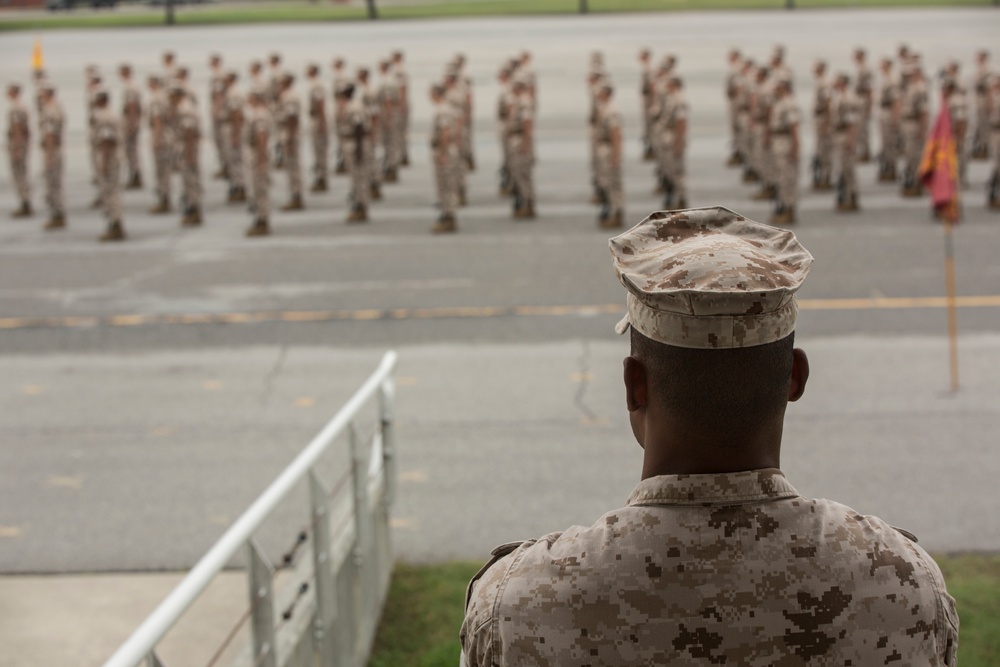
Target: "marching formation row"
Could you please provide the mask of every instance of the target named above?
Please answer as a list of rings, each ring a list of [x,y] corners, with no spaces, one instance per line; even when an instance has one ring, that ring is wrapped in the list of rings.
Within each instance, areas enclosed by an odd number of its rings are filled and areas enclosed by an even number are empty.
[[[210,57],[209,116],[218,169],[214,176],[228,181],[227,203],[247,204],[253,218],[247,236],[270,234],[272,173],[276,168],[287,175],[286,213],[304,209],[301,145],[306,138],[312,154],[312,192],[327,192],[330,173],[349,175],[347,223],[367,222],[370,205],[409,163],[410,87],[401,52],[397,51],[377,64],[375,78],[365,66],[348,75],[343,58],[333,60],[332,106],[318,64],[305,69],[306,101],[295,91],[296,76],[283,68],[280,53],[249,64],[244,86],[237,71],[224,69],[221,55]],[[202,225],[203,180],[199,163],[202,122],[188,70],[169,51],[162,56],[162,72],[148,75],[146,96],[141,93],[129,65],[120,66],[121,112],[113,110],[107,83],[95,66],[86,67],[88,136],[96,206],[104,209],[108,227],[101,241],[125,239],[120,189],[141,189],[144,181],[139,153],[140,133],[146,127],[153,159],[154,215],[171,213],[174,176],[180,176],[181,225]],[[816,149],[811,163],[813,190],[835,190],[838,211],[859,210],[856,164],[877,157],[879,182],[902,181],[902,196],[922,195],[918,172],[929,123],[929,84],[919,54],[902,45],[895,58],[882,58],[878,83],[862,48],[853,52],[856,74],[838,73],[831,81],[825,61],[814,63],[815,97],[812,107]],[[727,165],[742,168],[743,182],[761,184],[753,199],[774,201],[773,223],[794,223],[799,196],[802,113],[795,99],[794,76],[779,45],[764,63],[732,50],[725,85],[733,150]],[[648,48],[640,52],[643,159],[655,162],[655,183],[667,210],[687,207],[685,158],[690,114],[675,56],[667,55],[654,67]],[[465,58],[459,55],[447,64],[443,78],[432,86],[431,153],[440,215],[434,233],[457,232],[457,210],[466,203],[465,174],[475,168],[472,137],[472,81],[465,72]],[[533,176],[538,90],[530,53],[524,52],[504,62],[498,74],[501,89],[496,112],[501,146],[500,195],[512,197],[515,220],[535,218],[536,197]],[[950,111],[961,182],[965,186],[968,159],[997,159],[988,188],[988,206],[1000,209],[1000,75],[989,71],[987,51],[979,51],[972,81],[974,108],[955,61],[940,71],[941,98]],[[623,119],[613,101],[614,87],[601,52],[592,53],[587,81],[591,103],[588,122],[594,203],[601,206],[598,223],[601,228],[621,228],[625,214],[622,175]],[[53,231],[67,225],[62,191],[64,111],[43,71],[35,71],[37,126],[42,155],[46,202],[51,214],[45,228]],[[9,87],[8,151],[20,206],[14,216],[32,215],[28,156],[32,132],[20,85]],[[876,154],[870,126],[877,121],[880,145]]]
[[[812,110],[816,151],[812,160],[812,189],[819,191],[836,189],[836,210],[844,212],[859,211],[856,163],[870,161],[875,154],[871,128],[875,120],[879,129],[878,181],[892,183],[900,180],[903,197],[921,197],[924,191],[918,174],[924,146],[928,135],[930,111],[929,86],[920,55],[904,45],[899,48],[896,59],[882,58],[878,88],[864,48],[853,52],[856,74],[839,73],[830,81],[826,62],[819,61],[814,64],[815,94]],[[735,50],[729,54],[730,71],[726,83],[732,146],[729,166],[743,166],[743,181],[762,185],[754,199],[775,201],[774,223],[792,223],[796,221],[801,135],[801,112],[794,100],[793,76],[785,63],[783,48],[777,47],[768,61],[759,63]],[[987,159],[992,152],[996,165],[988,185],[987,206],[1000,209],[1000,76],[988,68],[989,53],[979,50],[971,87],[975,95],[975,116],[971,113],[967,90],[960,78],[960,64],[952,60],[940,73],[941,101],[948,108],[957,156],[959,182],[966,188],[968,158]]]

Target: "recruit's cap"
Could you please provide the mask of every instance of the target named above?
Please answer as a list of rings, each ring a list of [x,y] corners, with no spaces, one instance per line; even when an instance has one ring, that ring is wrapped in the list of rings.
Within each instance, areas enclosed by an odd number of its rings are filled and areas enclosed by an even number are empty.
[[[797,311],[794,295],[806,277],[813,258],[791,232],[755,222],[722,206],[654,213],[628,231],[609,241],[615,272],[627,290],[627,315],[616,325],[616,332],[623,335],[630,325],[646,337],[672,346],[704,349],[750,347],[767,344],[786,337],[794,330]]]

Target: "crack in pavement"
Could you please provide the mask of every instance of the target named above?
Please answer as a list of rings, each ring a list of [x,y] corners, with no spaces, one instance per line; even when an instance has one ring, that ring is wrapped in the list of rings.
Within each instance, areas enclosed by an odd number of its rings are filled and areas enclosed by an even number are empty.
[[[263,386],[260,398],[260,403],[262,407],[266,407],[273,391],[275,381],[282,372],[288,349],[288,344],[283,344],[280,349],[277,357],[271,368],[263,379]]]

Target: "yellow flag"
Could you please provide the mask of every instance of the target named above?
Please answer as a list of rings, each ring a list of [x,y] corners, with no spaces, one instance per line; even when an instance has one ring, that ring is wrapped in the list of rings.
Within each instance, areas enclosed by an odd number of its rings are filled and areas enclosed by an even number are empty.
[[[44,68],[44,61],[41,42],[41,38],[36,38],[32,52],[32,59],[31,61],[32,69],[36,71]]]

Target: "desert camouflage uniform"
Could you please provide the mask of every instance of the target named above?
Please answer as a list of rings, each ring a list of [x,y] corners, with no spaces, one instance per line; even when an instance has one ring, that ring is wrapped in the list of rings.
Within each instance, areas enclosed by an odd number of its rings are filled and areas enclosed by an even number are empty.
[[[63,189],[64,157],[64,146],[63,142],[65,123],[65,116],[62,106],[55,98],[41,106],[39,123],[40,141],[43,157],[44,180],[46,191],[45,198],[53,219],[65,217],[65,209]]]
[[[120,153],[122,148],[122,120],[112,112],[108,106],[103,109],[96,109],[93,118],[93,129],[95,144],[97,150],[99,174],[98,183],[100,190],[99,197],[104,210],[106,220],[110,224],[121,222],[122,210],[120,177],[121,167]]]
[[[968,151],[966,145],[966,139],[968,135],[969,119],[969,110],[968,97],[965,89],[958,80],[954,80],[954,91],[947,97],[946,102],[951,118],[951,128],[957,154],[959,183],[965,185],[967,181]]]
[[[12,176],[18,197],[23,205],[30,203],[31,195],[31,185],[29,177],[28,158],[31,133],[30,129],[28,109],[19,98],[11,102],[8,114],[7,143]]]
[[[615,134],[623,132],[623,117],[611,100],[604,103],[598,103],[596,110],[597,118],[594,127],[596,150],[595,175],[598,189],[602,194],[606,209],[601,218],[621,217],[624,211],[624,195],[622,181],[621,155],[615,155],[613,140]],[[619,146],[619,152],[624,147]]]
[[[833,165],[833,129],[831,119],[831,103],[833,92],[830,84],[825,75],[816,77],[813,114],[816,142],[816,149],[813,168],[813,185],[818,188],[827,188],[832,184]]]
[[[451,107],[459,122],[459,135],[458,139],[462,158],[462,167],[459,173],[459,179],[460,205],[462,202],[466,187],[466,177],[468,169],[468,157],[465,151],[467,143],[466,134],[468,130],[468,124],[465,117],[466,113],[466,101],[456,78],[450,85],[446,83],[445,100]],[[510,180],[514,180],[512,175]]]
[[[432,151],[437,196],[442,215],[454,217],[459,203],[459,173],[462,168],[459,142],[458,138],[461,130],[458,118],[450,104],[442,100],[434,106],[430,147]]]
[[[762,192],[766,189],[773,188],[775,181],[773,158],[766,138],[768,129],[770,109],[773,102],[773,76],[769,75],[767,79],[758,79],[753,90],[750,107],[752,142],[752,150],[751,163],[762,184]]]
[[[288,174],[289,193],[290,203],[297,201],[301,202],[303,188],[300,150],[300,132],[301,100],[291,87],[280,93],[278,102],[274,112],[280,131],[279,139],[285,168]]]
[[[858,193],[856,169],[857,153],[857,143],[856,136],[860,107],[859,101],[848,87],[841,92],[835,92],[831,100],[831,122],[834,140],[834,149],[838,189],[838,201],[842,203],[856,202]]]
[[[271,209],[270,196],[271,175],[270,170],[270,152],[272,128],[271,114],[265,102],[262,106],[247,108],[245,121],[247,126],[246,139],[249,150],[251,186],[251,205],[256,219],[268,221]],[[262,101],[267,99],[261,95]]]
[[[899,105],[901,92],[898,78],[888,75],[883,77],[879,95],[879,122],[881,142],[880,157],[881,163],[880,167],[884,180],[895,180],[897,167],[899,161],[900,131]]]
[[[473,126],[472,103],[473,93],[472,80],[464,74],[464,66],[458,73],[456,87],[461,97],[462,114],[460,118],[462,122],[461,149],[463,159],[468,170],[474,170],[475,164],[473,145]],[[521,74],[522,77],[530,77],[530,82],[528,86],[529,91],[535,91],[534,73]],[[532,110],[534,113],[534,100],[532,96]]]
[[[871,157],[871,151],[870,130],[874,90],[874,78],[872,70],[866,63],[858,67],[854,90],[859,106],[857,136],[857,147],[856,151],[859,159],[866,161]]]
[[[360,104],[364,113],[365,140],[367,144],[363,147],[359,167],[367,176],[369,199],[373,193],[378,193],[382,182],[382,170],[377,157],[377,151],[382,142],[382,136],[386,130],[382,116],[382,110],[378,96],[368,82],[363,82],[359,80],[356,84],[356,88],[352,100],[352,104]],[[345,154],[344,159],[349,174],[353,176],[352,167],[348,165],[348,160],[357,162],[357,155],[348,158]],[[341,145],[342,152],[347,150]]]
[[[787,93],[776,101],[771,111],[770,128],[771,149],[774,155],[777,174],[777,203],[779,212],[791,213],[793,217],[788,222],[794,221],[794,213],[797,209],[798,197],[799,157],[794,151],[800,138],[799,129],[801,122],[801,112],[791,93]]]
[[[402,159],[401,142],[402,138],[403,124],[400,90],[398,82],[389,70],[381,73],[378,89],[376,94],[380,110],[381,143],[383,152],[382,167],[386,182],[395,181]]]
[[[141,165],[138,151],[142,114],[142,101],[138,87],[131,80],[127,80],[123,89],[122,112],[124,139],[124,153],[128,182],[137,186],[141,181]]]
[[[1000,209],[1000,75],[995,75],[990,81],[988,92],[986,123],[989,129],[989,148],[993,161],[993,168],[991,178],[989,182],[988,204],[991,208]]]
[[[322,183],[325,187],[329,172],[329,128],[328,119],[325,112],[325,104],[326,98],[323,83],[316,78],[311,84],[309,90],[309,105],[308,109],[310,138],[313,150],[313,177],[316,184]]]
[[[917,176],[922,153],[928,110],[928,98],[926,88],[923,82],[911,78],[910,82],[905,86],[901,101],[901,126],[903,142],[904,174],[904,189],[911,188],[915,193],[921,189]]]
[[[211,73],[209,83],[209,97],[211,108],[210,114],[213,143],[216,149],[220,175],[228,178],[228,155],[227,140],[225,136],[224,126],[227,122],[226,83],[226,72],[220,67],[216,67]]]
[[[228,85],[223,98],[223,116],[220,122],[220,132],[222,136],[225,161],[225,169],[229,182],[231,195],[241,202],[245,197],[246,179],[244,159],[244,139],[243,134],[246,124],[246,103],[235,82]]]
[[[409,80],[408,75],[402,62],[396,60],[392,66],[392,75],[395,79],[396,86],[399,91],[400,108],[398,124],[398,149],[400,153],[401,165],[409,165],[409,154],[408,150],[409,142],[410,118],[411,113],[409,97]]]
[[[660,173],[664,181],[665,195],[665,208],[673,208],[678,205],[686,208],[686,145],[677,143],[684,140],[677,136],[678,124],[687,121],[689,116],[688,105],[682,89],[664,94],[662,101],[662,108],[658,111],[655,122],[655,134],[658,147],[657,152]]]
[[[180,172],[182,183],[182,198],[187,208],[200,211],[202,207],[203,189],[201,178],[199,155],[199,149],[201,137],[201,127],[198,109],[186,96],[179,104],[175,112],[177,139],[179,143],[180,150],[178,154]]]
[[[337,115],[337,131],[344,154],[345,163],[351,180],[351,185],[348,198],[352,208],[363,207],[367,209],[370,199],[371,191],[372,163],[371,152],[373,145],[371,138],[371,126],[365,103],[356,98],[359,91],[355,90],[355,97],[347,105],[346,109]]]
[[[533,140],[527,133],[529,125],[533,124],[534,117],[531,100],[527,93],[522,93],[516,96],[507,128],[507,136],[511,175],[516,199],[515,204],[516,210],[522,210],[529,205],[533,207],[535,199],[535,191],[533,177],[533,168],[535,160]]]
[[[751,159],[753,150],[751,126],[750,106],[755,75],[755,70],[749,63],[745,63],[740,75],[736,80],[737,88],[735,103],[736,108],[737,138],[737,148],[743,168],[743,179],[746,183],[752,180],[753,169]]]
[[[161,201],[169,200],[171,185],[173,146],[173,129],[171,125],[171,114],[168,101],[162,87],[151,95],[148,108],[148,119],[154,164],[155,190]]]
[[[500,77],[500,91],[497,104],[497,129],[500,146],[501,159],[500,174],[500,195],[509,195],[512,191],[512,184],[510,176],[510,158],[507,125],[509,123],[516,99],[511,87],[510,73],[503,73]]]
[[[979,63],[973,78],[972,87],[975,93],[976,126],[972,139],[973,148],[978,150],[978,155],[985,158],[992,149],[991,140],[990,103],[990,85],[992,75],[987,63]]]
[[[909,535],[833,501],[801,497],[778,469],[711,475],[664,475],[643,480],[633,491],[626,507],[606,514],[591,527],[575,527],[534,540],[498,547],[492,560],[469,585],[465,620],[461,628],[462,664],[471,667],[584,665],[595,666],[710,664],[755,665],[955,665],[958,641],[958,616],[937,564]]]

